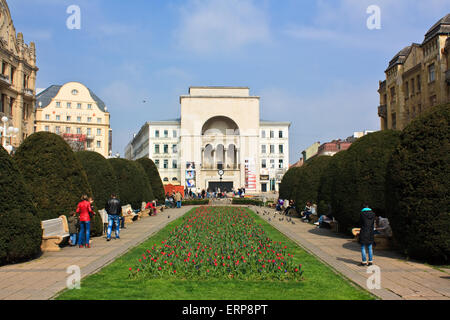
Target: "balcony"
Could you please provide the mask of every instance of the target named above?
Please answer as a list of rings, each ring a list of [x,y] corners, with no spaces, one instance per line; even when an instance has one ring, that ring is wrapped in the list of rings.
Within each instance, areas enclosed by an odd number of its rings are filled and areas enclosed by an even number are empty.
[[[95,139],[94,135],[90,134],[87,134],[86,137],[87,140],[94,140]]]
[[[23,88],[23,93],[26,97],[27,96],[33,97],[34,95],[34,91],[32,89],[26,88],[24,90]]]
[[[11,82],[9,77],[8,75],[0,74],[0,86],[5,87],[9,87],[11,86]]]
[[[203,170],[217,170],[222,169],[226,171],[227,170],[240,170],[241,166],[240,164],[226,164],[223,166],[219,166],[219,164],[214,165],[212,164],[205,164],[207,165],[202,165],[201,168]]]
[[[445,78],[448,85],[450,85],[450,70],[447,70],[445,74]]]
[[[378,108],[378,116],[382,118],[387,118],[387,105],[380,105]]]

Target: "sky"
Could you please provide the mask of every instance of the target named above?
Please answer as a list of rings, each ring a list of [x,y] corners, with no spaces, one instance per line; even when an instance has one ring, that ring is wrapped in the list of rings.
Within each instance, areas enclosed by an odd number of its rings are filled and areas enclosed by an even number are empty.
[[[113,131],[113,153],[124,154],[124,148],[147,121],[174,119],[180,116],[179,96],[187,94],[190,86],[249,86],[251,95],[261,96],[261,116],[263,120],[290,121],[290,163],[295,163],[301,156],[301,151],[317,141],[325,142],[340,138],[344,139],[358,131],[381,129],[377,113],[379,80],[385,80],[384,71],[397,52],[414,42],[421,43],[427,30],[441,18],[450,12],[450,1],[444,0],[184,0],[7,0],[17,32],[22,32],[26,43],[35,42],[37,50],[37,89],[73,81],[82,82],[95,92],[106,104],[111,115],[111,127]],[[71,4],[80,7],[80,29],[69,29],[66,23],[71,14],[66,11]],[[367,21],[373,13],[366,10],[372,5],[380,7],[380,29],[368,29]]]

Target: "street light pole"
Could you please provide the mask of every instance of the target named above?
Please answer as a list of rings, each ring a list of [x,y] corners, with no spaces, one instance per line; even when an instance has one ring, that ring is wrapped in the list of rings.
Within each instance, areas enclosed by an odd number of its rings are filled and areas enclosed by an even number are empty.
[[[3,127],[0,127],[0,132],[2,140],[2,146],[9,152],[7,153],[11,153],[13,149],[12,145],[8,145],[7,142],[7,138],[11,139],[16,137],[16,136],[20,129],[10,126],[8,129],[7,124],[9,120],[5,115],[1,120],[3,123]]]

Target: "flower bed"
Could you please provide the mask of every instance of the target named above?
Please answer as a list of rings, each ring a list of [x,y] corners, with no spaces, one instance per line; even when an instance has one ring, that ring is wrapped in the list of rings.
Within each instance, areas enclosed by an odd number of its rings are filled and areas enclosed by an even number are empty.
[[[208,278],[219,279],[271,280],[301,280],[302,274],[301,265],[296,265],[293,261],[293,255],[288,252],[288,248],[280,242],[275,242],[266,236],[260,224],[257,223],[246,208],[212,207],[199,207],[184,218],[184,223],[172,230],[167,238],[158,245],[146,250],[138,260],[134,268],[129,268],[131,278],[154,278],[204,279]]]

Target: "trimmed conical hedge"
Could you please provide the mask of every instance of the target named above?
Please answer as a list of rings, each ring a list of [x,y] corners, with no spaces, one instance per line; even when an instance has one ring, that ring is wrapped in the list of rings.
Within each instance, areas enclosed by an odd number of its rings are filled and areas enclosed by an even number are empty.
[[[85,172],[68,144],[59,136],[55,134],[47,132],[39,132],[33,134],[26,139],[18,149],[14,157],[14,161],[22,174],[38,211],[38,217],[42,220],[57,218],[61,215],[66,215],[75,210],[82,194],[93,195]]]
[[[288,170],[284,175],[281,182],[280,187],[279,194],[279,198],[285,200],[285,199],[290,200],[292,199],[293,190],[295,190],[296,182],[296,177],[298,173],[302,168],[303,167],[293,167]]]
[[[330,162],[332,157],[328,156],[317,156],[306,162],[301,168],[303,170],[298,170],[295,179],[297,180],[295,188],[293,191],[293,196],[296,203],[299,208],[303,208],[309,200],[310,201],[317,204],[320,181],[322,175],[325,169]]]
[[[153,199],[147,199],[149,196],[148,192],[149,188],[147,175],[140,169],[134,161],[123,159],[108,159],[114,170],[117,178],[119,191],[118,193],[118,197],[123,205],[130,204],[135,209],[140,209],[142,202],[150,201]]]
[[[91,227],[91,232],[93,236],[101,236],[103,233],[103,222],[97,211],[104,208],[112,193],[118,193],[118,185],[116,175],[114,170],[110,163],[99,153],[90,151],[81,151],[74,153],[83,167],[85,171],[93,193],[94,205],[93,203],[94,209],[97,213],[94,217]]]
[[[393,152],[400,142],[400,132],[392,130],[386,130],[368,134],[354,142],[344,155],[342,161],[342,166],[335,181],[336,185],[335,194],[341,201],[334,212],[335,217],[339,221],[341,229],[350,232],[351,229],[359,225],[359,216],[365,202],[376,214],[385,217],[386,215],[386,203],[385,199],[386,187],[386,174],[389,160]]]
[[[429,262],[446,263],[450,262],[450,132],[449,128],[450,118],[450,104],[433,108],[416,119],[407,126],[402,133],[400,145],[392,155],[387,176],[387,210],[394,236],[404,253],[413,258],[428,260]]]
[[[318,194],[318,211],[319,215],[328,214],[333,214],[333,210],[339,210],[340,206],[341,200],[340,198],[336,196],[336,186],[343,181],[339,181],[339,175],[342,169],[342,161],[347,151],[345,150],[334,155],[323,172],[320,179]]]
[[[150,179],[142,165],[138,162],[135,161],[134,163],[137,168],[139,172],[139,176],[143,178],[143,181],[144,187],[142,191],[143,192],[142,196],[145,202],[156,200],[155,199],[155,197],[153,193],[150,181]]]
[[[19,262],[31,259],[40,254],[40,250],[42,239],[42,230],[40,221],[36,216],[36,209],[33,204],[30,195],[23,178],[18,169],[4,148],[0,146],[0,184],[1,188],[0,197],[0,265]]]
[[[164,187],[158,170],[156,166],[152,160],[148,158],[142,158],[135,161],[137,162],[142,166],[146,173],[149,179],[150,185],[152,189],[154,197],[160,202],[164,203],[165,197]]]

